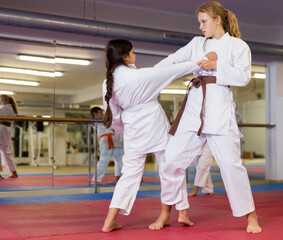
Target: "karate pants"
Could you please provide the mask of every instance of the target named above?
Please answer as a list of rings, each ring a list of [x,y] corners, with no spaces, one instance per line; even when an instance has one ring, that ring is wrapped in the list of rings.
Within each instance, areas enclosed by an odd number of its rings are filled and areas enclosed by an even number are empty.
[[[227,135],[201,134],[201,136],[197,136],[197,133],[179,127],[174,136],[171,136],[165,152],[166,163],[164,164],[162,174],[163,181],[161,181],[161,200],[163,204],[170,205],[176,205],[176,209],[179,210],[185,209],[189,207],[188,198],[186,192],[187,192],[186,185],[185,170],[191,163],[195,161],[205,143],[207,142],[214,157],[219,167],[232,211],[234,216],[238,217],[243,216],[255,210],[252,194],[246,169],[242,164],[242,161],[240,157],[240,139],[231,132]],[[179,208],[180,204],[183,208]]]
[[[145,162],[147,154],[143,154],[139,155],[135,154],[125,153],[123,160],[122,176],[121,177],[116,185],[111,203],[109,208],[116,208],[120,209],[119,213],[123,215],[129,215],[133,206],[137,193],[139,189],[141,180],[144,170]],[[159,164],[159,172],[162,172],[162,167],[165,161],[164,156],[164,150],[155,153],[156,158]]]
[[[113,155],[115,167],[115,176],[121,176],[122,167],[123,165],[122,160],[124,153],[123,148],[116,147],[118,148],[109,149],[105,149],[100,152],[100,159],[97,165],[97,181],[100,182],[101,182],[104,176],[110,160]],[[94,181],[94,175],[92,180]]]
[[[3,163],[5,168],[7,172],[12,172],[16,171],[16,169],[12,158],[12,154],[9,145],[0,145],[0,171],[2,171],[2,163]]]
[[[212,163],[213,157],[213,156],[208,145],[209,144],[205,144],[200,154],[201,154],[197,159],[195,163],[194,163],[196,171],[195,176],[194,185],[202,188],[202,193],[212,193],[213,191],[213,185],[210,172],[210,168]]]

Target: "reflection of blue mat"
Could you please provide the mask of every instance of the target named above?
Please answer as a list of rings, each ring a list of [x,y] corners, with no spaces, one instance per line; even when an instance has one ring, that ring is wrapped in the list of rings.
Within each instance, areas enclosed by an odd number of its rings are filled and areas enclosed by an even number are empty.
[[[39,203],[62,202],[84,201],[93,200],[108,200],[112,198],[113,193],[87,193],[85,194],[81,194],[59,195],[37,196],[27,197],[10,197],[0,198],[0,204],[16,204],[35,203]],[[251,187],[253,192],[268,191],[283,191],[283,183],[276,183],[272,184],[268,184],[252,185]],[[160,190],[149,190],[147,191],[139,191],[137,197],[140,198],[147,198],[160,197]],[[215,187],[213,191],[217,194],[221,194],[225,193],[224,187]],[[200,190],[198,194],[203,195]],[[188,189],[189,192],[192,189]]]
[[[86,185],[79,185],[75,186],[54,186],[52,189],[52,186],[40,186],[18,187],[0,187],[0,191],[14,191],[35,190],[43,190],[62,189],[83,188],[87,188],[90,186]],[[216,183],[223,182],[220,174],[219,170],[213,170],[213,168],[219,168],[216,166],[212,166],[211,172],[212,174],[211,175],[213,183]],[[195,175],[195,171],[194,167],[189,167],[188,170],[188,177],[187,175],[188,184],[193,184]],[[144,171],[144,176],[156,177],[160,177],[158,172],[150,171]],[[263,174],[249,173],[250,180],[254,177],[258,179],[259,178],[263,178],[263,180],[265,176]],[[71,177],[88,176],[88,174],[79,174],[75,175],[56,175],[53,177]],[[52,174],[49,174],[44,173],[40,174],[20,174],[20,176],[52,176]],[[140,184],[142,185],[140,186],[147,186],[160,185],[160,182],[144,182]],[[103,185],[97,187],[115,187],[115,185],[111,184],[113,185]],[[107,173],[104,175],[115,175],[112,173]],[[262,166],[260,165],[254,165],[257,166]],[[93,184],[91,187],[94,188]]]

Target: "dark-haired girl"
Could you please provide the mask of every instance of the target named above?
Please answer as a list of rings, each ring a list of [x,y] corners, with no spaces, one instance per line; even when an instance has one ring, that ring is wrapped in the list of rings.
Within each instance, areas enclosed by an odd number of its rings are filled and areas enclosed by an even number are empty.
[[[195,61],[188,61],[181,63],[159,68],[158,67],[137,69],[135,66],[135,55],[133,47],[129,41],[121,39],[116,39],[109,42],[106,48],[106,66],[107,68],[106,79],[103,84],[104,105],[106,110],[104,121],[105,126],[108,127],[112,124],[118,134],[124,132],[124,151],[122,175],[116,186],[107,217],[101,231],[108,232],[122,227],[116,223],[116,218],[118,213],[125,215],[129,214],[133,206],[143,173],[147,153],[155,153],[156,158],[159,163],[159,172],[162,172],[162,164],[164,161],[164,150],[168,141],[168,134],[169,124],[166,116],[161,106],[158,102],[157,98],[161,90],[167,86],[173,80],[197,70],[199,67]]]
[[[11,121],[0,121],[0,173],[2,170],[2,161],[4,164],[5,168],[7,172],[11,172],[13,174],[9,177],[11,178],[17,178],[18,176],[14,163],[13,164],[12,154],[10,150],[11,134]],[[0,116],[16,116],[18,112],[16,103],[13,97],[6,95],[1,95],[0,98]],[[0,174],[0,179],[5,179],[1,176]]]

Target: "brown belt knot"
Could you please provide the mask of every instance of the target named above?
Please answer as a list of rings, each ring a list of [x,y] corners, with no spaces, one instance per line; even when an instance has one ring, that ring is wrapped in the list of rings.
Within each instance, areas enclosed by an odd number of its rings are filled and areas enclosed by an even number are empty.
[[[188,85],[187,90],[187,92],[179,111],[173,124],[169,132],[172,135],[174,135],[176,131],[183,113],[185,108],[188,96],[190,89],[191,86],[193,86],[197,88],[199,88],[199,86],[202,86],[203,97],[200,115],[201,123],[201,125],[197,133],[198,136],[200,136],[202,130],[203,124],[203,116],[204,116],[203,112],[205,99],[206,93],[206,84],[209,84],[216,83],[216,77],[212,76],[199,76],[199,77],[192,79]]]

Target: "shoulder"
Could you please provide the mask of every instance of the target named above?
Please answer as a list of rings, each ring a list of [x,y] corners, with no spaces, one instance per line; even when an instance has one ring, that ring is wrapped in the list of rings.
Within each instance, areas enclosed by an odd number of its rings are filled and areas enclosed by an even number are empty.
[[[204,42],[206,38],[201,36],[195,36],[185,47],[192,45],[196,45],[196,44]]]
[[[0,109],[2,114],[9,115],[15,115],[14,110],[13,112],[13,108],[11,104],[4,104],[6,105],[2,105]]]
[[[123,79],[127,79],[133,77],[134,73],[135,74],[137,69],[131,67],[125,66],[120,66],[116,68],[113,74],[114,78],[114,82],[117,81],[122,78]]]
[[[243,40],[242,39],[230,36],[230,39],[234,46],[240,48],[244,48],[242,49],[246,48],[249,49],[249,47],[247,43]]]

